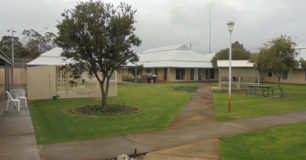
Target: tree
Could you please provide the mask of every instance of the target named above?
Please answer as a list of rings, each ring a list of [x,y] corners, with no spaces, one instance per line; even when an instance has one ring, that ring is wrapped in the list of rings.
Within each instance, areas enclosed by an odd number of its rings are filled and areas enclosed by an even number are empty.
[[[19,41],[19,37],[13,37],[14,41],[14,53],[15,51],[14,57],[17,58],[28,58],[33,59],[31,58],[35,58],[40,54],[37,52],[32,52],[32,51],[28,49],[23,47],[23,44]],[[0,42],[0,49],[4,52],[10,57],[11,57],[11,49],[12,45],[11,36],[3,36]]]
[[[240,44],[239,41],[234,41],[236,42],[232,43],[232,48],[239,48],[244,49],[243,44]]]
[[[274,73],[277,77],[278,88],[279,88],[281,94],[281,98],[283,98],[284,94],[283,90],[280,85],[280,81],[281,77],[284,72],[288,72],[289,70],[294,69],[298,66],[298,61],[296,60],[295,59],[298,53],[297,53],[295,49],[296,43],[292,41],[291,37],[285,36],[286,35],[281,35],[281,36],[267,42],[257,55],[252,58],[251,61],[255,63],[255,67],[262,73],[266,72],[270,72]]]
[[[248,60],[250,58],[251,54],[249,51],[244,48],[243,49],[243,44],[241,44],[237,41],[235,41],[232,45],[232,60]],[[228,49],[223,49],[216,53],[214,57],[211,60],[211,62],[216,69],[217,65],[217,60],[229,60],[229,49],[227,48]]]
[[[66,10],[62,15],[63,18],[56,27],[59,29],[58,36],[55,40],[57,45],[63,48],[64,52],[62,55],[67,58],[71,58],[78,65],[80,70],[90,72],[88,73],[95,76],[99,83],[102,95],[102,110],[107,110],[107,101],[110,79],[115,70],[120,70],[129,62],[134,63],[138,61],[138,57],[131,48],[133,46],[139,46],[141,42],[139,38],[135,35],[134,16],[137,10],[133,10],[130,5],[123,3],[115,7],[112,3],[106,3],[99,1],[80,2],[74,9]]]
[[[44,35],[41,34],[33,29],[26,29],[21,33],[26,37],[24,38],[25,42],[25,47],[30,50],[34,52],[43,53],[50,50],[56,46],[54,42],[54,40],[56,36],[54,33],[50,32],[45,32]]]
[[[302,57],[300,60],[301,67],[306,71],[306,59],[305,61]]]

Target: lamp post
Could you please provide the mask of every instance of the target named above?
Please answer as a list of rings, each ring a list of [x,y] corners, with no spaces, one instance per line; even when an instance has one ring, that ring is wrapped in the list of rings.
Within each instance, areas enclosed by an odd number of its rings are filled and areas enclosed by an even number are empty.
[[[16,31],[12,29],[8,29],[10,30],[7,30],[7,32],[11,33],[11,43],[12,41],[11,48],[12,46],[11,51],[12,52],[11,55],[12,66],[11,75],[11,83],[13,86],[13,80],[14,76],[13,78],[14,72],[14,61],[15,63],[14,58],[14,36],[13,35]]]
[[[229,33],[230,46],[229,47],[229,85],[228,92],[229,96],[228,103],[228,112],[231,112],[231,86],[232,72],[231,68],[232,52],[232,43],[231,36],[234,26],[235,23],[233,21],[229,21],[228,23],[227,21],[227,26]]]

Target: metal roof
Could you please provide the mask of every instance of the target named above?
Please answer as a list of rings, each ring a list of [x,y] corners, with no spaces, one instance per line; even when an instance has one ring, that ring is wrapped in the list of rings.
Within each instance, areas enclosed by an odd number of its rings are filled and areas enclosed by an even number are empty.
[[[190,50],[190,49],[187,45],[183,44],[180,44],[176,45],[172,45],[166,46],[155,48],[146,49],[146,50],[142,52],[143,54],[147,53],[158,52],[162,51],[177,50]]]
[[[69,64],[69,61],[65,60],[67,59],[63,57],[62,58],[61,53],[64,51],[60,48],[56,47],[42,54],[37,58],[26,64],[29,66],[42,65],[64,65]]]
[[[306,59],[306,47],[304,48],[300,47],[302,48],[296,48],[297,52],[299,53],[297,57],[297,58],[299,61],[302,57],[305,61]]]
[[[135,63],[138,65],[142,65],[146,68],[169,68],[167,67],[174,68],[211,68],[213,67],[210,60],[215,54],[201,54],[191,50],[188,46],[184,44],[168,46],[158,48],[154,48],[146,50],[138,55],[139,57],[139,62]],[[64,65],[69,64],[70,60],[66,60],[66,59],[60,55],[64,51],[60,48],[55,48],[42,54],[37,58],[27,64],[28,66],[39,65]],[[136,65],[128,62],[127,66],[134,66]]]
[[[238,67],[241,68],[239,67],[244,68],[253,68],[254,66],[255,65],[247,60],[232,60],[231,66],[234,68],[236,67],[237,69]],[[227,60],[217,60],[217,66],[221,68],[229,67],[229,61]]]
[[[138,55],[139,57],[139,62],[136,64],[138,65],[142,64],[145,68],[164,68],[168,67],[179,68],[211,68],[213,67],[210,61],[211,57],[212,54],[207,55],[201,54],[191,50],[188,46],[184,44],[179,44],[181,45],[176,45],[168,46],[157,48],[148,49]],[[132,66],[134,65],[129,63],[128,66]]]

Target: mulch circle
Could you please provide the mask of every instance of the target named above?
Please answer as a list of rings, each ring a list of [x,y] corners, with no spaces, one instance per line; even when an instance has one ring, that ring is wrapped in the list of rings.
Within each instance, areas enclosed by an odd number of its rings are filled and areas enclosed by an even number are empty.
[[[79,106],[72,108],[72,112],[76,114],[83,115],[96,116],[100,116],[119,115],[123,115],[136,113],[140,112],[140,108],[138,107],[122,105],[114,104],[109,104],[106,110],[102,110],[102,109],[101,105],[95,104],[93,105]]]

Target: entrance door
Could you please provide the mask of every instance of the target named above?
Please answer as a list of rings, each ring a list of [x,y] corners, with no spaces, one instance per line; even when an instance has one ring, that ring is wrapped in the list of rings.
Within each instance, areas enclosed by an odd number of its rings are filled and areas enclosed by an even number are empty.
[[[206,80],[214,80],[214,69],[206,69]]]

